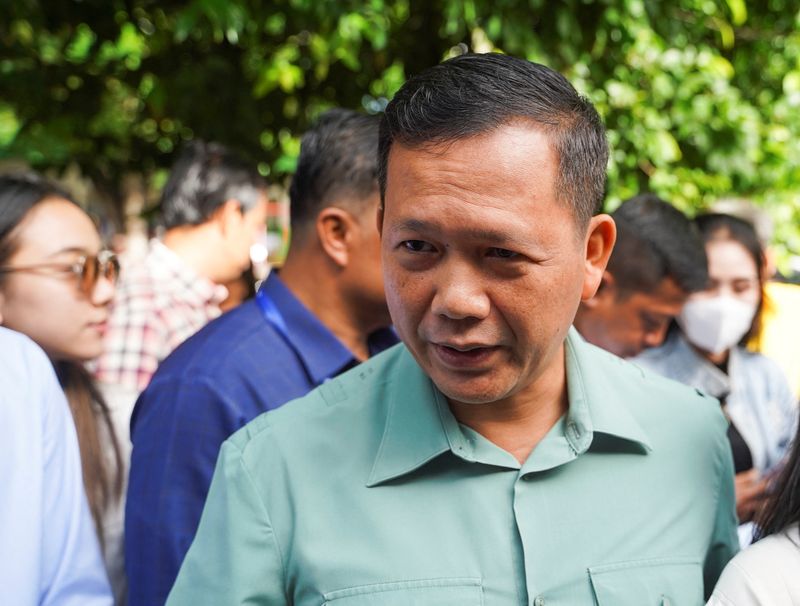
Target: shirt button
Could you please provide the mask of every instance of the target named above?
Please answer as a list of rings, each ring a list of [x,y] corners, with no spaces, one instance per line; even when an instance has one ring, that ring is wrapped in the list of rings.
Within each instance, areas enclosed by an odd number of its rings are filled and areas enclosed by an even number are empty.
[[[544,597],[540,595],[535,598],[533,602],[533,606],[545,606],[545,602]]]

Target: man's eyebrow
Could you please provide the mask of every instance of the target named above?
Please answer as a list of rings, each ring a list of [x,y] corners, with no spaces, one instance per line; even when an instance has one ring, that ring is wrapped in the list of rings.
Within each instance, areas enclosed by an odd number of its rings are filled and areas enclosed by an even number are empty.
[[[427,232],[433,231],[436,232],[441,231],[441,227],[436,223],[425,221],[418,219],[408,218],[392,226],[392,231],[404,231]]]
[[[470,228],[460,232],[471,239],[480,241],[489,242],[496,245],[507,245],[521,247],[526,243],[503,231],[481,228]],[[444,230],[439,223],[410,218],[404,220],[393,226],[392,231],[409,231],[427,233],[439,233]]]

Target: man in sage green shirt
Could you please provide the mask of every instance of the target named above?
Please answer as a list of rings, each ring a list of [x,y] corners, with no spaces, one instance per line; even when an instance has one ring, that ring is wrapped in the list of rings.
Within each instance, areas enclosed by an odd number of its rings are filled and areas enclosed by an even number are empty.
[[[168,605],[230,604],[367,606],[464,606],[701,604],[737,545],[731,458],[719,404],[686,387],[651,375],[584,342],[571,327],[579,302],[594,295],[616,237],[612,218],[596,213],[602,200],[608,151],[599,116],[562,76],[542,66],[501,54],[457,56],[409,80],[387,107],[381,127],[380,158],[383,205],[378,217],[387,300],[402,343],[302,398],[256,419],[223,444],[200,526],[169,599]]]

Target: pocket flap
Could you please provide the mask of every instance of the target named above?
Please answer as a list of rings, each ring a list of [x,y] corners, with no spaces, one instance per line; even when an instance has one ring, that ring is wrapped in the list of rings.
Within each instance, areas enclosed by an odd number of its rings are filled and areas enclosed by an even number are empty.
[[[670,557],[617,563],[588,568],[596,602],[600,606],[690,606],[703,604],[703,577],[700,562],[690,557]]]
[[[441,578],[390,582],[365,585],[324,593],[324,605],[341,606],[373,606],[377,604],[384,606],[483,606],[482,581],[478,578]]]

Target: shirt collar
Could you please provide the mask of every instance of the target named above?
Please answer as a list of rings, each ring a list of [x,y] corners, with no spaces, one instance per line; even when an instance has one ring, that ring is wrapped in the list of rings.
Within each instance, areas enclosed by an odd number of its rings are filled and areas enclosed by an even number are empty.
[[[586,451],[591,443],[594,433],[600,433],[637,444],[647,450],[653,450],[649,438],[630,409],[632,399],[631,386],[627,381],[619,381],[625,374],[620,366],[630,367],[629,363],[614,355],[587,343],[572,327],[565,342],[569,410],[567,416],[566,438],[578,454]]]
[[[313,382],[319,384],[358,363],[351,351],[292,293],[280,279],[277,273],[273,270],[260,288],[274,305],[275,309],[282,317],[289,345],[296,351]],[[398,342],[397,335],[390,329],[382,329],[370,334],[368,341],[370,354],[375,354]]]
[[[149,263],[152,267],[153,275],[166,284],[171,292],[178,297],[202,305],[211,305],[218,306],[228,297],[228,290],[224,286],[217,284],[208,278],[197,273],[176,254],[159,240],[152,240],[149,253]]]
[[[559,422],[530,456],[540,459],[533,468],[548,468],[567,462],[589,449],[595,433],[601,433],[634,445],[639,451],[652,449],[646,433],[629,409],[626,385],[618,383],[619,373],[613,372],[612,365],[627,363],[586,343],[573,328],[565,341],[569,407],[566,417]],[[388,410],[382,439],[366,486],[375,486],[416,470],[448,450],[462,459],[473,460],[466,451],[468,438],[453,429],[457,423],[446,405],[446,400],[404,347],[396,367],[390,368]],[[570,448],[542,448],[539,456],[540,447],[551,437],[561,442],[565,439]],[[528,471],[534,471],[528,460],[525,466]]]
[[[444,452],[450,450],[450,445],[436,401],[436,389],[430,379],[417,364],[404,345],[396,365],[386,369],[389,374],[387,392],[389,396],[387,417],[381,442],[366,486],[374,486],[413,471]]]

